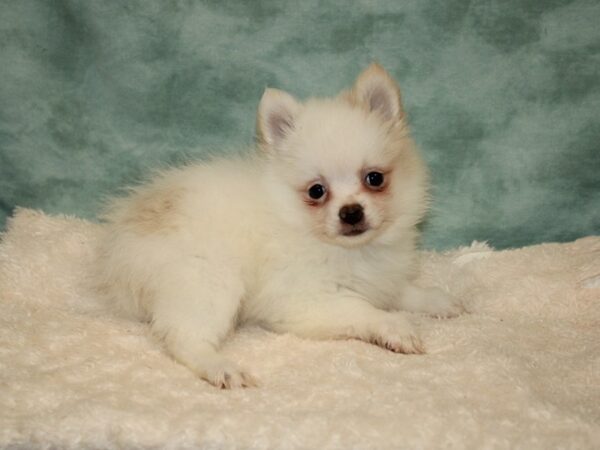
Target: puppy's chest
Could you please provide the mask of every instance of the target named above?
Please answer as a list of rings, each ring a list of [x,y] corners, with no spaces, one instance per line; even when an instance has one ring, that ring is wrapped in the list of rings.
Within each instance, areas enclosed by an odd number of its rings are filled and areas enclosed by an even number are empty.
[[[379,308],[389,308],[401,294],[406,278],[406,260],[387,254],[349,252],[343,248],[326,251],[321,247],[293,245],[287,240],[285,248],[276,244],[282,241],[277,240],[262,248],[259,258],[254,260],[246,281],[248,298],[259,303],[290,297],[317,296],[321,294],[358,294]]]
[[[361,260],[357,261],[348,261],[344,264],[338,264],[338,269],[335,278],[335,282],[339,290],[347,290],[357,293],[379,308],[388,308],[400,294],[405,281],[405,276],[401,266],[397,265],[384,264],[379,261],[367,260]]]
[[[288,286],[294,286],[301,290],[313,288],[317,291],[352,294],[358,294],[379,308],[388,308],[400,294],[405,280],[405,268],[401,261],[390,263],[388,258],[382,258],[377,255],[362,255],[358,253],[350,253],[342,252],[330,254],[317,253],[310,255],[297,255],[297,258],[292,258],[294,262],[287,266]]]

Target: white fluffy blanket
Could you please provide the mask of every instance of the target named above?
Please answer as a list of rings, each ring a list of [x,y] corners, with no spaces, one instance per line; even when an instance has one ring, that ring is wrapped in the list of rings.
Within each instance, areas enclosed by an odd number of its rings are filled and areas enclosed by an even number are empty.
[[[424,253],[422,284],[440,286],[463,300],[471,313],[450,321],[413,316],[429,352],[425,355],[398,355],[358,341],[315,342],[255,329],[242,329],[223,350],[255,373],[263,385],[255,389],[220,391],[195,377],[189,370],[172,361],[150,337],[146,325],[115,318],[86,291],[85,282],[99,225],[68,217],[50,217],[28,210],[19,210],[0,244],[0,447],[21,448],[341,448],[600,448],[600,237],[591,237],[566,244],[544,244],[511,251],[494,251],[482,243],[445,253]]]

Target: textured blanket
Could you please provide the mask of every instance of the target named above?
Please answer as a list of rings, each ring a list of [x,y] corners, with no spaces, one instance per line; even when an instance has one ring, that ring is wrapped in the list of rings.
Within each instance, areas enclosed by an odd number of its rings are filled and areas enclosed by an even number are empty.
[[[314,342],[252,328],[241,329],[226,345],[224,352],[252,370],[261,382],[260,388],[226,391],[215,389],[169,358],[150,336],[146,325],[117,318],[92,296],[85,285],[100,226],[69,217],[50,217],[28,210],[18,211],[0,245],[0,447],[21,448],[364,448],[600,448],[600,237],[592,237],[565,244],[547,244],[500,252],[480,243],[445,253],[423,253],[421,284],[440,286],[463,300],[470,313],[449,321],[413,315],[428,351],[426,355],[398,355],[359,341]]]

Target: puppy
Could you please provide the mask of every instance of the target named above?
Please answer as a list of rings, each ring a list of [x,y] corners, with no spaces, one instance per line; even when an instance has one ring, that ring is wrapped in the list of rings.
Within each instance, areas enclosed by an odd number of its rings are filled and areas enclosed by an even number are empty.
[[[381,66],[373,64],[360,75],[351,89],[332,99],[311,99],[302,103],[283,91],[267,88],[259,104],[257,123],[257,150],[250,155],[209,161],[165,171],[147,184],[131,189],[129,195],[112,201],[106,214],[106,237],[101,241],[97,271],[97,285],[126,314],[151,323],[152,331],[164,341],[171,356],[217,387],[228,388],[255,386],[255,378],[221,355],[218,348],[239,323],[257,323],[273,331],[317,339],[360,339],[399,353],[423,353],[423,345],[402,310],[449,317],[458,314],[462,308],[439,290],[417,288],[410,281],[418,223],[426,210],[427,172],[410,136],[397,84]]]

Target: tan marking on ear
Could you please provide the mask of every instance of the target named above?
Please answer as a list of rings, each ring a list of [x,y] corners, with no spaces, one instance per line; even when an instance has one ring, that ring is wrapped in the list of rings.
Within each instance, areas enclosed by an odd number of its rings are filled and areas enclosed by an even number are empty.
[[[401,122],[405,115],[403,108],[400,89],[394,78],[378,63],[373,63],[360,73],[351,89],[341,93],[339,97],[350,103],[352,106],[360,108],[369,113],[374,112],[373,107],[378,105],[373,105],[367,102],[369,99],[369,93],[372,89],[381,90],[381,95],[388,92],[394,95],[396,102],[394,102],[396,111],[392,118],[395,122]],[[394,111],[389,112],[394,113]]]

